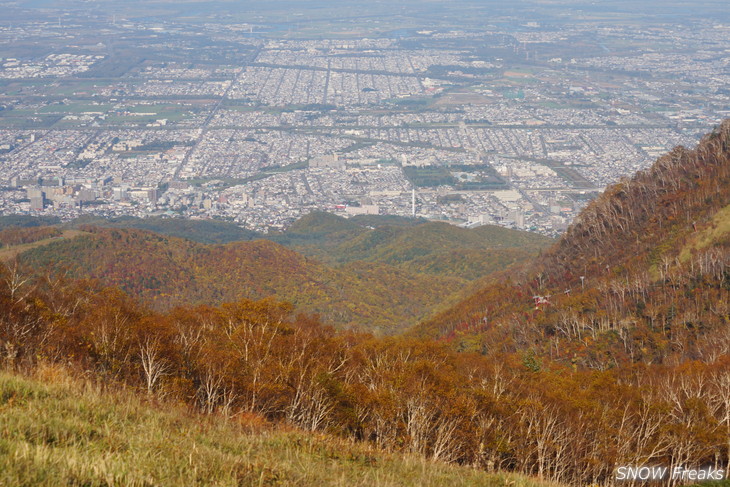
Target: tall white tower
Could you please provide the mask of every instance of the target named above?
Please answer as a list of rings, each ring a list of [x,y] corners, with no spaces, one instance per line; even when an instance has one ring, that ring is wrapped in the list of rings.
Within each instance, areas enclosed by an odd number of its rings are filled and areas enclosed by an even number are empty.
[[[415,219],[416,213],[416,193],[415,186],[412,190],[412,217],[414,217]]]

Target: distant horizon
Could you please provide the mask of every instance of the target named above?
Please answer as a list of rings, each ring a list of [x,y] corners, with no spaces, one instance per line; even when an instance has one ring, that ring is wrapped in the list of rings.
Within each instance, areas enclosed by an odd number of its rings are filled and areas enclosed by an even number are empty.
[[[606,1],[428,2],[332,2],[106,2],[35,0],[8,5],[0,30],[0,160],[8,170],[0,175],[0,213],[55,215],[67,220],[86,213],[104,217],[164,214],[225,220],[258,232],[280,231],[311,210],[327,210],[343,216],[364,212],[450,221],[468,226],[490,223],[556,236],[562,232],[583,207],[605,187],[642,169],[676,145],[693,146],[712,126],[730,115],[730,81],[725,54],[730,43],[730,15],[723,2]]]

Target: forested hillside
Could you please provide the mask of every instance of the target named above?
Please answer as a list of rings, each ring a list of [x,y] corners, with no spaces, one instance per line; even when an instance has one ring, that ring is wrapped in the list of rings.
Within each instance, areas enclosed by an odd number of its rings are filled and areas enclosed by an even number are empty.
[[[537,354],[573,364],[604,370],[625,363],[680,363],[687,360],[712,361],[730,352],[730,280],[730,122],[725,122],[691,151],[681,147],[659,159],[653,167],[615,185],[590,205],[556,244],[522,272],[510,272],[422,326],[416,332],[426,336],[446,337],[461,348],[480,350],[534,350]]]
[[[161,310],[185,303],[218,304],[243,298],[258,299],[273,296],[293,303],[299,311],[319,313],[324,321],[342,327],[362,327],[379,333],[392,333],[414,324],[448,302],[453,302],[472,280],[528,258],[535,249],[497,249],[477,255],[470,261],[470,251],[453,249],[443,261],[431,255],[431,268],[406,260],[403,265],[355,261],[334,266],[323,264],[272,242],[262,240],[210,246],[138,230],[85,227],[86,233],[76,238],[59,240],[26,251],[19,257],[22,263],[36,269],[53,269],[59,273],[68,272],[73,276],[99,279],[105,284],[115,286]]]
[[[110,286],[115,286],[161,310],[184,304],[216,304],[244,299],[258,299],[274,296],[292,302],[300,312],[318,312],[325,321],[342,327],[367,326],[373,331],[392,332],[414,322],[462,287],[463,280],[416,275],[387,266],[353,264],[341,269],[332,268],[272,242],[262,240],[209,246],[139,230],[86,227],[88,234],[72,239],[59,241],[27,251],[19,257],[22,263],[37,269],[55,269],[58,273],[67,272],[72,276],[95,278]]]
[[[0,268],[0,350],[5,367],[32,370],[54,362],[146,396],[182,403],[202,414],[259,418],[311,432],[327,432],[386,451],[414,454],[430,460],[471,466],[486,471],[515,472],[569,485],[616,485],[617,465],[728,469],[730,458],[730,196],[730,125],[729,121],[707,136],[695,151],[678,148],[648,170],[614,186],[589,206],[559,242],[536,258],[533,265],[505,270],[477,293],[406,335],[385,337],[354,331],[337,331],[314,316],[294,313],[292,304],[236,298],[219,306],[182,306],[163,311],[148,308],[117,289],[47,273],[32,275],[14,265]],[[191,279],[182,263],[215,269],[195,274],[196,279],[233,279],[262,259],[289,271],[290,279],[311,279],[324,267],[268,241],[210,247],[140,231],[89,229],[93,235],[47,245],[26,256],[67,255],[84,264],[133,269],[134,275],[154,276],[146,268],[172,272],[165,279]],[[351,265],[371,266],[364,260],[326,269],[332,276]],[[382,241],[396,241],[400,232],[389,229]],[[107,263],[104,258],[110,247],[122,253]],[[102,253],[87,260],[77,258],[90,250]],[[394,283],[383,291],[398,296]],[[677,485],[679,480],[665,479],[661,485]]]
[[[159,310],[182,304],[219,304],[244,298],[260,299],[272,296],[293,303],[298,311],[320,314],[324,321],[342,328],[358,327],[379,333],[395,333],[415,324],[469,291],[472,282],[517,263],[529,261],[549,239],[530,233],[492,227],[466,230],[443,223],[427,223],[405,220],[404,224],[369,228],[333,215],[316,213],[299,220],[287,233],[271,235],[272,240],[284,241],[312,258],[271,241],[262,240],[233,242],[219,245],[206,245],[189,240],[128,228],[110,228],[75,224],[85,233],[75,238],[50,241],[23,251],[20,262],[40,271],[51,270],[77,277],[98,279],[106,285],[115,286]],[[56,235],[60,233],[57,227],[8,228],[0,233],[0,243],[6,234],[16,240],[22,235]],[[219,225],[195,223],[190,225],[194,237],[204,233],[209,228],[218,229]],[[166,228],[185,233],[185,222],[174,221]]]
[[[111,228],[128,228],[146,230],[168,236],[182,238],[201,243],[211,244],[253,240],[262,238],[262,234],[242,228],[232,223],[200,219],[194,220],[179,218],[145,217],[147,218],[127,217],[104,218],[85,215],[67,224],[76,228],[84,226],[95,226]]]
[[[551,244],[553,240],[538,234],[489,225],[468,230],[445,223],[429,222],[420,218],[409,218],[381,215],[361,215],[347,219],[330,213],[315,211],[299,219],[283,232],[259,233],[243,229],[231,223],[207,220],[188,220],[176,218],[140,218],[124,217],[107,219],[84,216],[65,225],[77,229],[92,226],[107,228],[142,229],[163,235],[209,244],[266,239],[333,266],[360,260],[398,266],[412,271],[451,276],[474,280],[519,261],[527,262],[538,250]]]
[[[338,333],[309,316],[291,316],[291,306],[271,301],[257,302],[244,300],[218,307],[178,308],[162,315],[138,305],[118,290],[97,288],[89,283],[23,276],[13,268],[0,270],[0,351],[4,368],[32,370],[57,361],[80,375],[96,377],[101,383],[122,385],[142,395],[185,404],[203,414],[246,418],[252,415],[277,424],[286,424],[308,432],[326,432],[366,443],[383,451],[410,453],[435,461],[467,465],[487,471],[517,472],[571,485],[612,484],[616,465],[727,465],[730,433],[730,362],[726,353],[713,362],[688,362],[674,366],[646,365],[601,370],[563,365],[529,350],[481,354],[457,353],[449,344],[401,337],[375,338],[368,334]]]

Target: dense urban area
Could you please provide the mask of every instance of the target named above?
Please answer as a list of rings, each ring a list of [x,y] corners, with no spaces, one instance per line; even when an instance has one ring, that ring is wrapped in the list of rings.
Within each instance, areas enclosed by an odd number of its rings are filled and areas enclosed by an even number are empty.
[[[413,215],[470,227],[492,223],[554,235],[562,231],[582,207],[607,185],[648,166],[660,155],[678,145],[692,146],[730,111],[730,21],[699,15],[689,20],[576,9],[572,15],[552,15],[548,5],[517,17],[507,11],[488,17],[466,11],[463,23],[432,9],[430,14],[385,11],[361,12],[272,11],[267,15],[189,12],[186,16],[135,16],[132,8],[115,12],[104,2],[84,2],[79,9],[26,11],[15,3],[0,2],[7,15],[0,26],[0,214],[56,215],[69,220],[85,212],[103,216],[160,216],[221,219],[263,232],[281,229],[315,208],[346,216],[360,214]]]

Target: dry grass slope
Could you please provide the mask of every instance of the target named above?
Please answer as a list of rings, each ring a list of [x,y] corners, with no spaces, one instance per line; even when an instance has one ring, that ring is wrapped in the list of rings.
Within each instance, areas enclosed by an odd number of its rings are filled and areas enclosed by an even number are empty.
[[[416,457],[382,453],[365,446],[326,436],[279,430],[219,418],[198,416],[174,406],[150,406],[132,395],[119,392],[102,392],[98,385],[72,378],[62,369],[45,367],[32,379],[5,372],[0,373],[0,485],[25,486],[203,486],[291,485],[298,486],[396,486],[407,485],[430,486],[503,486],[526,487],[547,485],[527,478],[510,475],[491,475],[468,468],[430,462]]]

